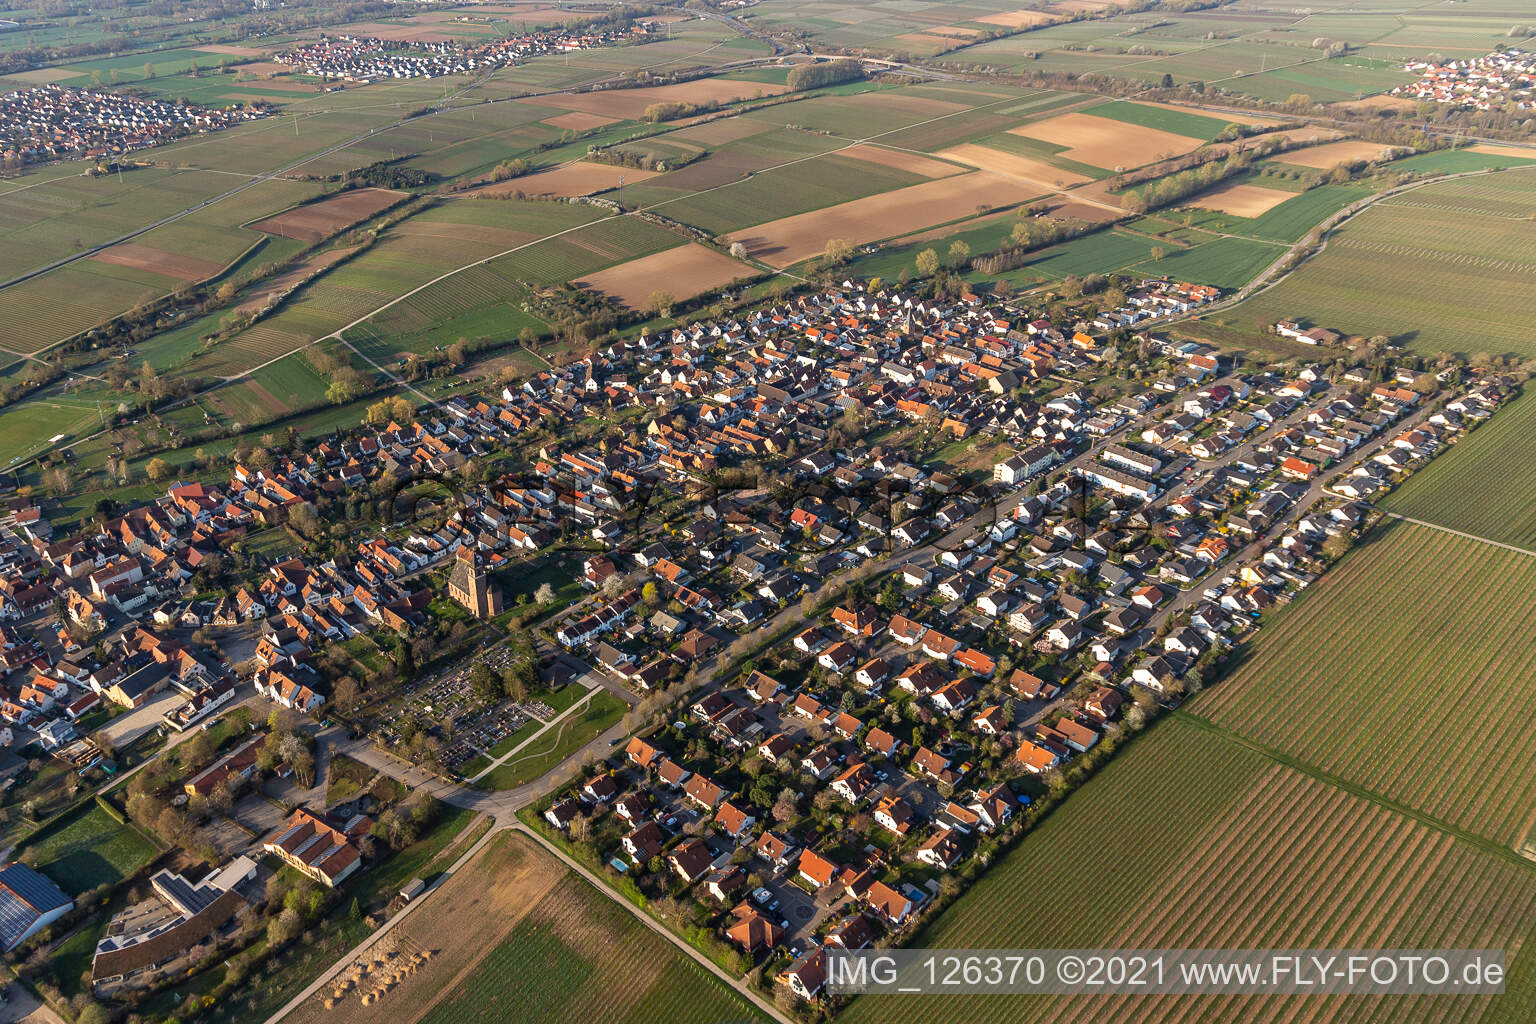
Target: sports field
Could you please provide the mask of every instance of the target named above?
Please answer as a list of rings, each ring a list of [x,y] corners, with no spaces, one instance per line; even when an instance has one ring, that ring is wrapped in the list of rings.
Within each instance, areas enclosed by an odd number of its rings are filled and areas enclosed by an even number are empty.
[[[1413,351],[1536,355],[1536,338],[1529,329],[1526,298],[1536,286],[1536,251],[1530,244],[1530,214],[1536,210],[1536,171],[1520,168],[1420,187],[1380,203],[1347,222],[1330,239],[1325,250],[1279,284],[1216,318],[1225,324],[1247,328],[1262,318],[1270,321],[1299,313],[1339,331],[1368,335],[1385,332]]]
[[[1536,436],[1536,399],[1526,395],[1499,411],[1492,419],[1459,441],[1453,449],[1407,479],[1381,503],[1394,512],[1488,538],[1528,548],[1536,548],[1536,468],[1530,456],[1530,440]]]

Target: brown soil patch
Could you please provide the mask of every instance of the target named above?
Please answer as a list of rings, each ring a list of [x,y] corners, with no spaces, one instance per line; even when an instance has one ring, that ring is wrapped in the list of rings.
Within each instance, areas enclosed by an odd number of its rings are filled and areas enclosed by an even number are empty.
[[[1068,147],[1061,155],[1066,159],[1108,169],[1119,167],[1138,167],[1159,158],[1184,154],[1206,144],[1204,140],[1078,112],[1073,112],[1011,129],[1010,133]]]
[[[981,204],[996,206],[1020,202],[1041,195],[1042,189],[985,171],[977,171],[899,189],[747,228],[725,237],[728,242],[743,241],[752,255],[776,267],[784,267],[822,253],[829,238],[846,238],[856,245],[897,236],[972,215]]]
[[[253,57],[264,56],[267,51],[262,49],[229,44],[199,44],[196,49],[205,52],[223,55]]]
[[[386,189],[365,188],[352,190],[293,209],[248,225],[255,230],[309,242],[317,242],[368,218],[402,199],[407,193]]]
[[[1296,193],[1246,184],[1233,184],[1211,190],[1188,202],[1189,206],[1249,218],[1259,216],[1278,205],[1294,197]]]
[[[1536,159],[1536,149],[1510,145],[1484,144],[1477,144],[1469,147],[1470,151],[1487,155],[1501,156],[1525,159]]]
[[[861,144],[837,151],[837,155],[888,167],[931,179],[950,176],[961,172],[962,168],[919,154],[886,148],[870,144]]]
[[[698,243],[688,243],[682,246],[626,262],[588,276],[576,283],[606,296],[632,309],[641,309],[655,291],[665,291],[677,299],[685,299],[755,273],[754,269]]]
[[[583,131],[600,127],[616,122],[619,118],[576,111],[545,119],[542,123],[556,128]]]
[[[1111,5],[1111,0],[1063,0],[1051,5],[1053,9],[1070,13],[1093,12],[1101,10]]]
[[[1053,216],[1080,220],[1090,223],[1105,223],[1120,219],[1121,213],[1118,208],[1112,209],[1083,202],[1068,201],[1052,208],[1049,212]]]
[[[585,161],[578,161],[474,190],[478,193],[490,195],[513,195],[519,192],[531,197],[546,196],[568,197],[583,196],[618,187],[621,183],[632,183],[655,177],[658,172]]]
[[[120,243],[88,257],[92,261],[154,272],[182,281],[201,281],[220,273],[224,268],[224,264],[172,253],[145,245],[130,243]]]
[[[1399,110],[1416,108],[1416,101],[1403,96],[1393,96],[1386,94],[1378,94],[1364,99],[1349,101],[1338,105],[1345,109],[1353,111],[1367,111],[1381,109]]]
[[[569,95],[538,97],[536,102],[540,105],[611,116],[615,118],[640,119],[648,106],[660,102],[705,103],[725,103],[759,95],[778,95],[788,91],[788,87],[782,84],[738,81],[713,78],[656,87],[629,89],[613,89]]]
[[[980,23],[995,25],[1012,28],[1019,28],[1049,22],[1055,20],[1054,16],[1046,12],[1037,10],[1020,9],[1014,11],[1002,12],[973,19]]]
[[[980,35],[980,30],[975,29],[962,26],[942,26],[931,30],[935,34],[964,37],[965,38],[972,38]]]
[[[44,85],[80,76],[80,71],[70,68],[43,68],[17,72],[6,76],[9,79],[31,84]]]
[[[1274,159],[1288,164],[1320,169],[1329,169],[1344,161],[1372,160],[1378,157],[1386,147],[1382,144],[1355,140],[1347,140],[1302,149],[1277,155]]]
[[[1086,175],[1058,168],[1042,160],[1014,154],[973,143],[967,143],[939,151],[936,155],[953,159],[977,168],[1007,177],[1014,178],[1036,187],[1048,189],[1069,187],[1093,180]]]
[[[293,1024],[372,1024],[382,1018],[403,1022],[419,1020],[442,994],[456,990],[458,980],[472,971],[484,955],[504,939],[524,916],[545,901],[568,871],[521,835],[507,834],[494,839],[399,926],[364,955],[365,960],[391,952],[398,954],[360,977],[336,1000],[335,993],[355,971],[348,969],[294,1011],[287,1020]],[[413,958],[418,958],[416,967],[376,1001],[364,1007],[361,996]],[[324,1008],[327,1000],[335,1001],[332,1009]]]

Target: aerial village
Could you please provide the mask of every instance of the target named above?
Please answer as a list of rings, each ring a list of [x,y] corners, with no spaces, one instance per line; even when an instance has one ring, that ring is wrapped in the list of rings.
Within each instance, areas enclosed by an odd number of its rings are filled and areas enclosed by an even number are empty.
[[[1508,103],[1516,110],[1528,111],[1536,107],[1536,54],[1516,47],[1506,47],[1482,56],[1442,62],[1417,61],[1406,64],[1404,69],[1420,76],[1416,81],[1394,88],[1391,94],[1419,100],[1484,111],[1497,109]]]
[[[542,54],[574,52],[631,40],[644,40],[650,36],[652,23],[641,21],[609,27],[557,28],[520,33],[489,42],[469,43],[457,40],[435,41],[369,38],[338,35],[295,50],[274,54],[273,60],[322,79],[361,84],[387,79],[428,78],[493,69],[513,65]]]
[[[267,115],[263,104],[233,105],[223,108],[207,108],[177,101],[141,98],[107,91],[48,85],[0,94],[0,159],[10,164],[75,157],[94,158],[114,157],[195,134],[207,133]]]
[[[335,800],[316,770],[315,730],[337,721],[386,761],[462,787],[498,742],[580,672],[630,695],[638,715],[562,788],[529,796],[551,835],[715,944],[811,1000],[821,993],[824,948],[892,942],[978,877],[998,847],[1134,730],[1213,678],[1235,645],[1348,549],[1380,495],[1497,411],[1514,383],[1492,371],[1330,349],[1268,367],[1169,336],[1159,325],[1220,300],[1218,289],[1166,280],[1128,281],[1120,303],[1069,319],[972,293],[945,300],[850,282],[748,312],[600,342],[575,361],[420,409],[384,403],[382,421],[314,441],[235,451],[215,482],[167,481],[152,500],[64,521],[57,507],[12,490],[0,526],[0,768],[6,813],[31,815],[52,785],[68,808],[93,798],[179,852],[102,934],[90,970],[95,993],[152,992],[190,964],[251,939],[253,905],[272,905],[269,939],[293,925],[271,879],[299,876],[320,901],[388,858],[432,811],[398,782]],[[81,896],[21,858],[0,871],[0,939],[8,951],[33,952],[112,901],[111,887]],[[512,638],[492,667],[523,679],[500,690],[467,686],[491,636]],[[246,540],[280,532],[295,542],[275,555],[252,551]],[[521,586],[542,573],[571,594]],[[442,500],[400,504],[432,483]]]

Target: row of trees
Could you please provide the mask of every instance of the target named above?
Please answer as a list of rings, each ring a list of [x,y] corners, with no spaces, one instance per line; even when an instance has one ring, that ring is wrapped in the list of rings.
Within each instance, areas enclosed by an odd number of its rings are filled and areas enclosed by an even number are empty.
[[[1122,207],[1129,213],[1137,214],[1171,204],[1204,191],[1250,167],[1252,158],[1247,152],[1236,152],[1220,163],[1210,163],[1166,177],[1148,185],[1139,193],[1128,193],[1122,197]]]

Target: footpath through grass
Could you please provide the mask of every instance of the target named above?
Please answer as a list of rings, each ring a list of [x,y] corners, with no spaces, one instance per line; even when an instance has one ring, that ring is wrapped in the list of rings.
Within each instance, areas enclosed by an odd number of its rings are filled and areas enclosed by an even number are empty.
[[[581,710],[562,720],[524,748],[510,761],[493,770],[477,783],[482,789],[509,789],[524,785],[544,775],[619,721],[629,708],[624,701],[605,690],[596,692]]]

